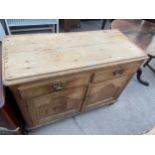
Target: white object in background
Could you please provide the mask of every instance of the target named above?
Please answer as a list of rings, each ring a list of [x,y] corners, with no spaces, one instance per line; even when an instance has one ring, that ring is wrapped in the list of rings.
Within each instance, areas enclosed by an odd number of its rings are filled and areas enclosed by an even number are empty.
[[[6,35],[4,30],[0,22],[0,41],[1,43],[3,39]]]
[[[15,28],[20,27],[33,26],[43,26],[54,25],[55,27],[55,32],[57,32],[58,34],[59,30],[59,20],[57,19],[6,19],[5,21],[6,25],[9,35],[11,35],[11,27],[17,27]],[[27,30],[28,31],[39,30],[37,27],[35,29],[35,27],[32,29],[26,28]],[[41,30],[43,30],[43,28],[40,28],[40,31]],[[44,28],[45,30],[47,29],[45,28]],[[25,27],[24,30],[25,32]],[[22,28],[21,31],[22,33]],[[19,30],[20,32],[20,29]]]

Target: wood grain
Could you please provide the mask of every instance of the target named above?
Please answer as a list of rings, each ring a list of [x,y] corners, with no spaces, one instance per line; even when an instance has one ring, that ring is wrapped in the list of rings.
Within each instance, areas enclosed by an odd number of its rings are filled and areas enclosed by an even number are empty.
[[[33,128],[70,116],[77,114],[84,111],[115,102],[126,85],[146,57],[146,55],[142,50],[127,39],[123,34],[116,30],[110,31],[101,31],[87,32],[63,34],[54,34],[50,35],[46,34],[38,35],[31,35],[11,36],[6,38],[3,43],[3,83],[8,86],[12,91],[23,116],[29,128]]]
[[[19,89],[19,93],[21,97],[21,98],[26,99],[35,97],[46,94],[51,93],[57,91],[54,87],[56,83],[57,84],[62,84],[64,85],[62,89],[65,90],[71,88],[75,88],[81,86],[87,86],[89,82],[90,77],[90,73],[82,73],[84,74],[79,74],[67,76],[60,77],[54,78],[49,79],[45,80],[23,84],[17,87],[18,91]]]
[[[117,78],[112,80],[108,80],[103,82],[95,83],[90,84],[89,90],[88,90],[86,99],[83,107],[83,111],[87,110],[92,109],[95,107],[99,107],[97,106],[102,105],[112,102],[111,103],[113,103],[113,101],[117,99],[119,93],[122,89],[123,87],[127,82],[129,77],[124,76],[124,77]]]
[[[119,64],[115,65],[101,69],[95,72],[94,78],[93,81],[94,83],[98,82],[102,82],[102,81],[115,79],[123,76],[128,76],[126,75],[130,76],[131,73],[132,75],[132,73],[137,71],[137,69],[140,65],[142,61],[139,61],[131,63]]]
[[[51,93],[45,94],[41,96],[32,98],[33,99],[26,99],[19,102],[18,101],[18,103],[21,108],[21,110],[25,117],[25,119],[28,125],[29,128],[34,127],[41,124],[46,124],[46,123],[56,119],[60,119],[66,116],[74,114],[78,112],[79,112],[81,105],[83,101],[85,90],[86,92],[86,87],[82,86],[84,87],[79,87]],[[19,101],[19,97],[18,100]]]
[[[117,30],[109,30],[105,31],[98,31],[88,32],[72,33],[64,34],[66,33],[54,34],[26,35],[14,36],[10,36],[5,38],[3,42],[3,83],[6,85],[11,85],[23,82],[31,81],[33,79],[43,78],[48,76],[51,77],[61,73],[65,74],[73,72],[78,70],[87,69],[91,68],[95,66],[107,66],[108,64],[115,63],[130,61],[139,60],[146,58],[144,52],[127,39],[122,33]]]

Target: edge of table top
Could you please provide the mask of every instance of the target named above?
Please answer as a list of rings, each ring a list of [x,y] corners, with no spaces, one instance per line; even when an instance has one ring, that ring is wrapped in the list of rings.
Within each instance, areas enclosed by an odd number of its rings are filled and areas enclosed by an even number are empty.
[[[127,60],[119,62],[107,63],[105,64],[95,65],[84,67],[78,67],[80,68],[66,70],[55,72],[45,74],[41,74],[36,76],[31,76],[24,78],[18,78],[15,80],[5,80],[3,75],[2,77],[2,80],[4,85],[7,86],[11,86],[20,84],[30,82],[51,78],[53,78],[59,76],[63,76],[71,74],[80,73],[80,72],[89,71],[94,69],[98,69],[111,66],[116,65],[132,62],[145,60],[147,57],[146,55],[145,57],[135,58],[136,59]]]

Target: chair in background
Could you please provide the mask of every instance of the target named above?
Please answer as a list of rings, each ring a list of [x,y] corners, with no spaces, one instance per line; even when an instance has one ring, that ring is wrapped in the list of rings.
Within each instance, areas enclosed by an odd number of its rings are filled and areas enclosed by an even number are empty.
[[[9,35],[13,34],[11,33],[22,32],[29,32],[36,31],[47,30],[51,30],[53,32],[59,32],[59,20],[57,19],[6,19],[5,21],[6,25]]]

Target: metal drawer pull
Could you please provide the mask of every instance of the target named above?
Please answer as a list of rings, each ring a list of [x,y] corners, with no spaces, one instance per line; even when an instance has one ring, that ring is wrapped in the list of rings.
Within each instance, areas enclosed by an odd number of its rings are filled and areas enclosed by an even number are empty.
[[[120,68],[122,69],[119,69],[113,72],[114,77],[115,76],[123,74],[124,70],[125,69]]]
[[[59,91],[64,89],[65,87],[65,83],[60,83],[62,82],[53,84],[53,86],[54,90]]]

